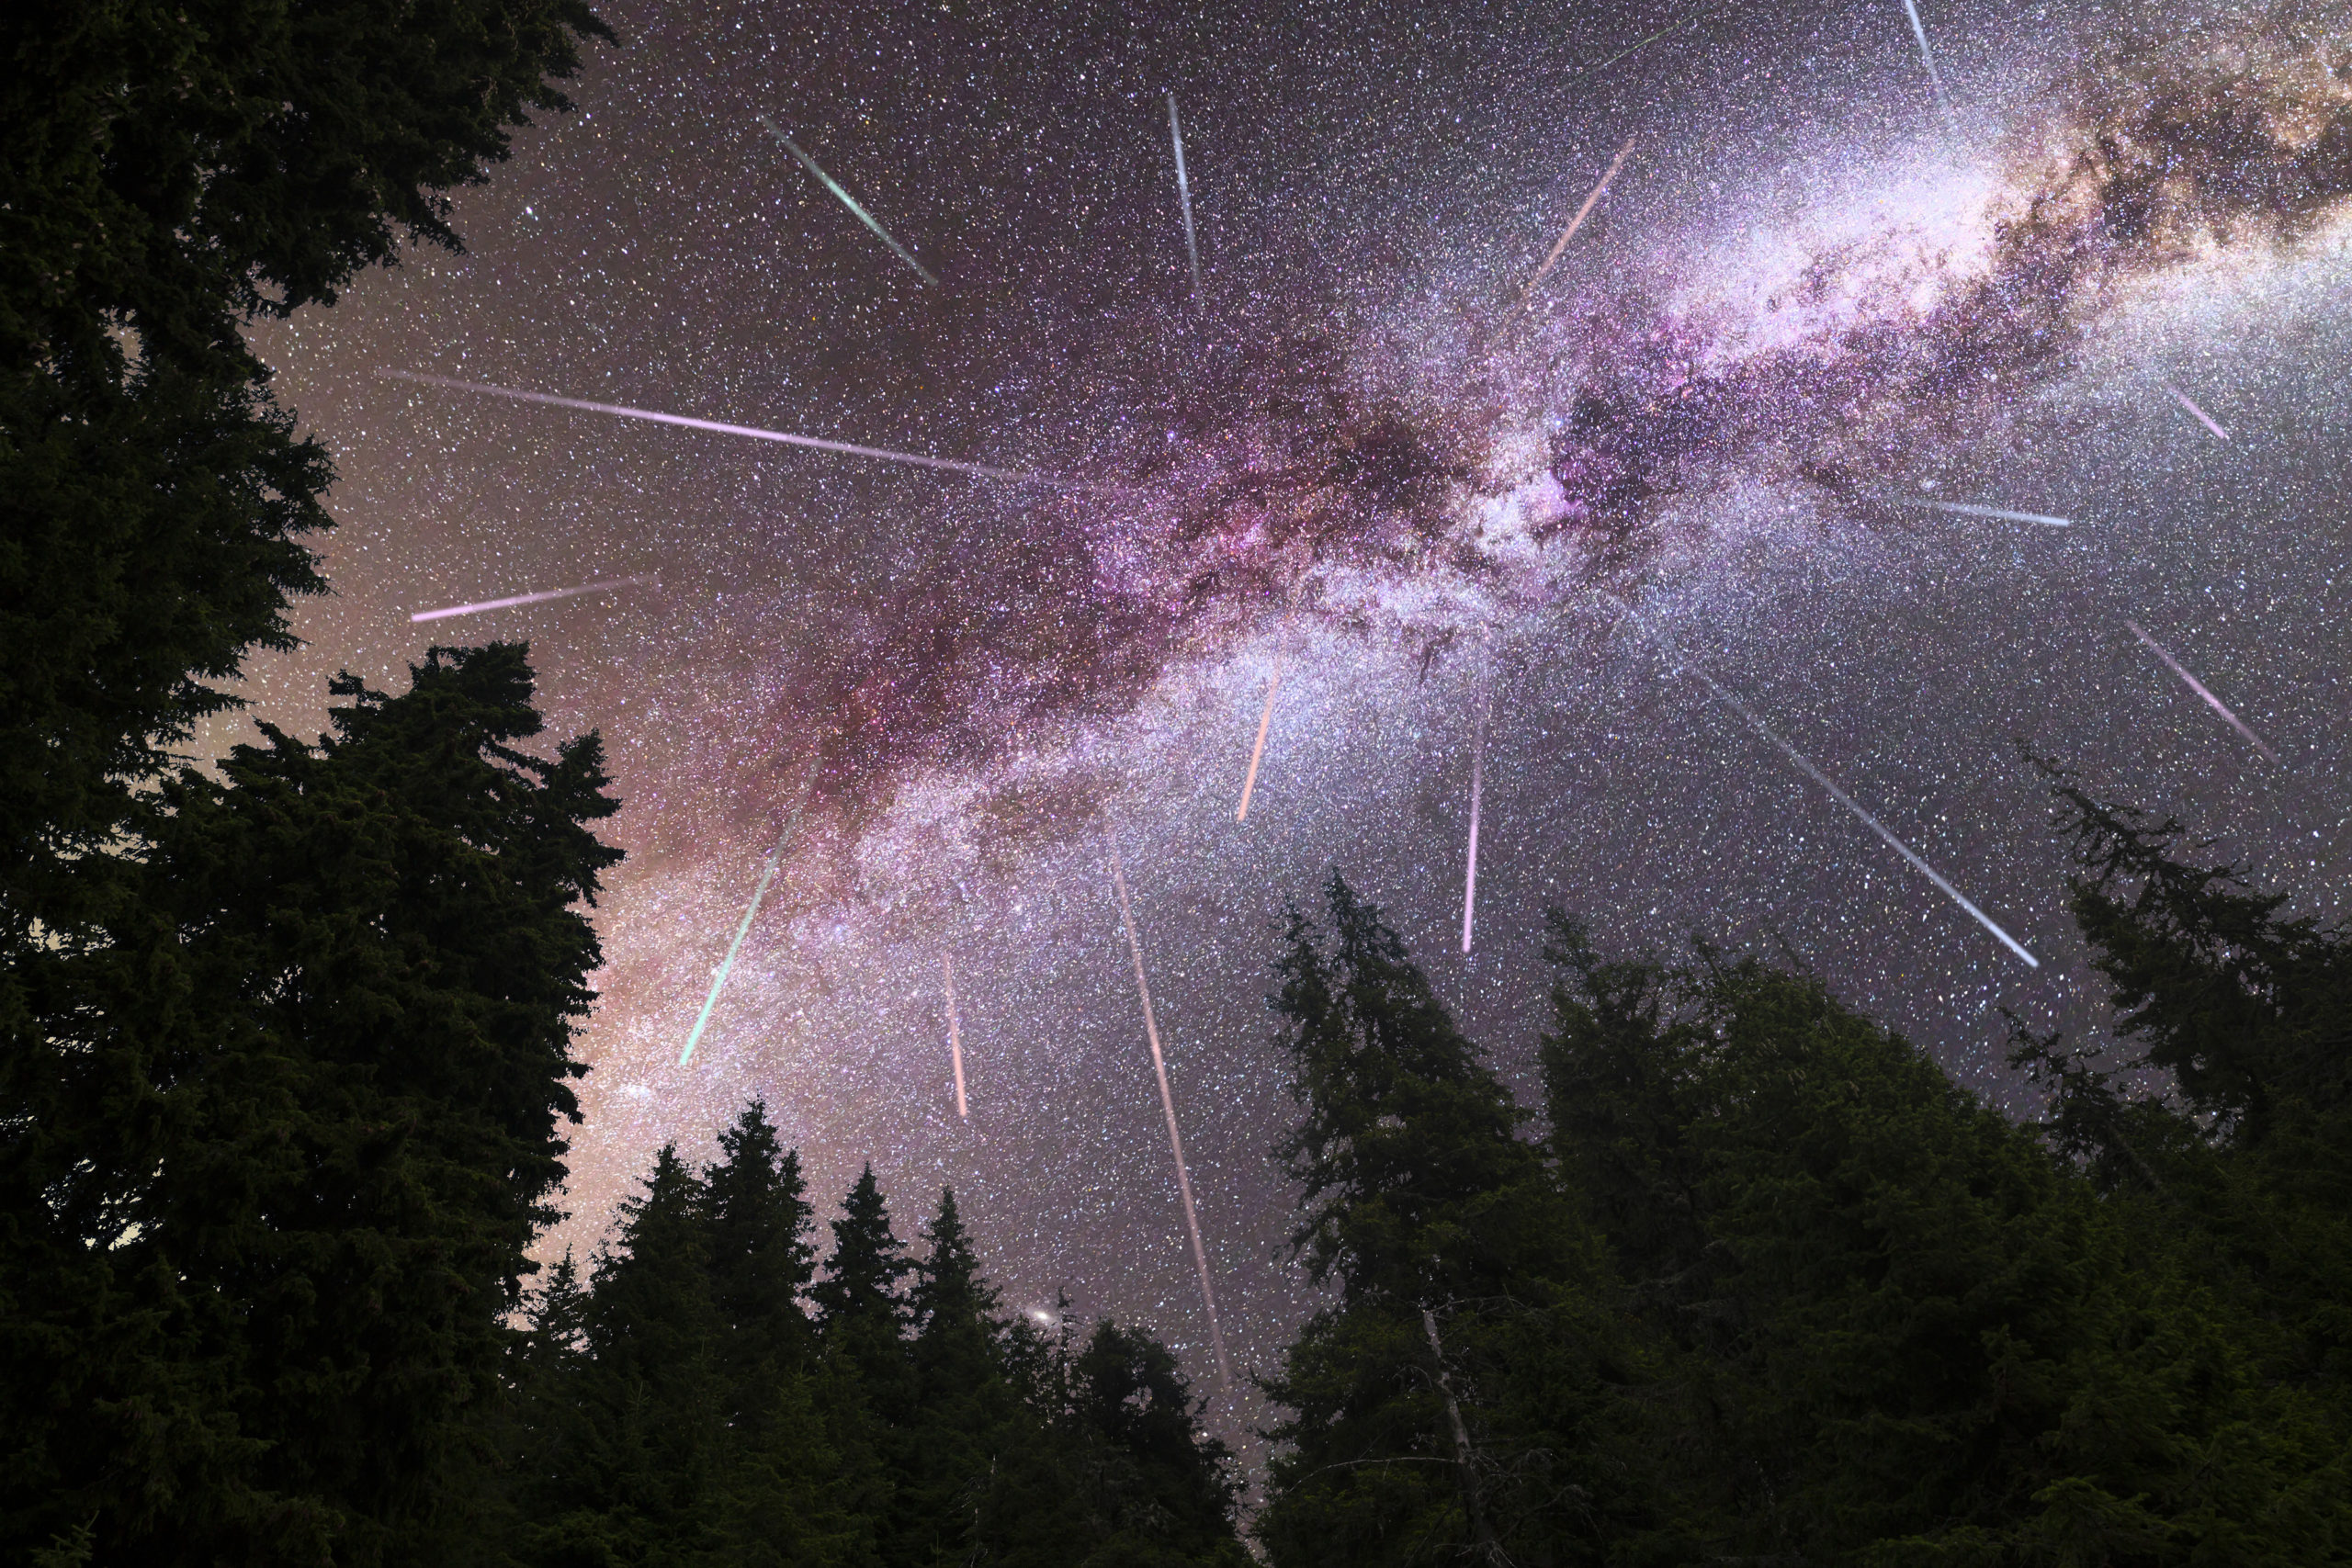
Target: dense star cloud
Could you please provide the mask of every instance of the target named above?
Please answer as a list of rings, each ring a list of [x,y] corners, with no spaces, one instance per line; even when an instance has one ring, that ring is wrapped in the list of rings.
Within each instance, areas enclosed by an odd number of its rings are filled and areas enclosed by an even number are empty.
[[[581,1243],[665,1139],[698,1153],[743,1099],[763,1094],[823,1193],[870,1161],[891,1191],[955,1182],[1008,1298],[1133,1315],[1207,1366],[1203,1318],[1105,853],[1121,847],[1236,1360],[1262,1366],[1307,1303],[1285,1254],[1289,1201],[1267,1155],[1288,1114],[1261,1007],[1275,914],[1335,864],[1388,909],[1510,1075],[1531,1059],[1544,906],[1580,912],[1612,949],[1706,937],[1797,958],[1997,1097],[2003,1010],[2075,1028],[2096,1019],[2026,746],[2253,855],[2324,911],[2343,882],[2343,363],[2352,187],[2352,39],[2319,7],[1921,7],[1957,112],[1946,126],[1900,3],[1725,10],[1556,6],[998,8],[615,6],[623,40],[456,218],[465,255],[422,254],[262,338],[285,398],[337,455],[332,599],[302,613],[307,649],[256,675],[260,716],[301,724],[339,665],[382,683],[435,639],[529,638],[559,731],[602,728],[626,800],[570,1201]],[[1008,483],[469,394],[381,373],[435,376],[1059,477]],[[1736,700],[2042,960],[2028,969],[1738,717]],[[1486,725],[1477,953],[1459,955],[1472,745]],[[675,1064],[772,848],[781,864],[691,1065]],[[1204,277],[1192,293],[1163,95],[1180,100]],[[415,612],[622,578],[639,585],[419,626]],[[766,116],[922,263],[910,269],[762,128]],[[2145,649],[2151,636],[2278,750],[2267,761]],[[1549,276],[1527,283],[1628,137],[1633,150]],[[955,1114],[942,954],[951,955],[971,1114]],[[1247,823],[1234,810],[1274,671],[1273,720]]]

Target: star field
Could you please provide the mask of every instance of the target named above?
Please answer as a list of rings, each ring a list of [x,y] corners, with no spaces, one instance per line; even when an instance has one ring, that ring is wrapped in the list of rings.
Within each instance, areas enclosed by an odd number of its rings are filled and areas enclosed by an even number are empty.
[[[2102,1004],[2064,910],[2064,861],[2029,749],[2110,796],[2177,815],[2309,910],[2338,911],[2345,871],[2346,299],[2352,299],[2352,41],[2289,6],[2148,9],[2139,47],[2108,7],[1921,7],[1958,114],[1945,129],[1901,5],[1631,6],[1032,7],[954,4],[669,9],[631,0],[606,12],[623,37],[454,214],[467,254],[424,253],[257,339],[285,401],[336,456],[329,597],[297,611],[302,651],[254,664],[254,715],[315,729],[334,669],[391,685],[432,641],[528,639],[553,732],[605,734],[628,853],[596,915],[605,950],[561,1245],[587,1247],[662,1141],[699,1156],[745,1098],[762,1096],[829,1202],[872,1160],[906,1235],[951,1181],[1007,1299],[1139,1319],[1211,1382],[1201,1307],[1103,843],[1123,854],[1234,1359],[1266,1369],[1313,1302],[1286,1256],[1290,1198],[1268,1153],[1292,1113],[1263,1002],[1279,912],[1337,867],[1385,910],[1510,1079],[1532,1089],[1546,906],[1586,918],[1605,951],[1708,940],[1804,964],[2005,1103],[2005,1008],[2039,1026],[2095,1027]],[[392,369],[1079,479],[1088,487],[1002,483],[389,380]],[[2038,958],[2022,964],[1708,692],[1716,680]],[[773,846],[782,865],[691,1065],[676,1059]],[[925,285],[759,127],[768,114],[938,276]],[[1476,954],[1459,952],[1472,744],[1487,704]],[[1163,94],[1178,94],[1205,278],[1190,295]],[[419,626],[415,611],[631,576],[658,581]],[[2280,756],[2266,762],[2125,628],[2142,625]],[[1521,290],[1628,136],[1626,164],[1522,313]],[[940,954],[953,953],[972,1114],[955,1116]],[[1274,718],[1246,825],[1234,808],[1276,663]],[[1919,498],[2064,517],[2064,529],[1919,508]],[[2165,392],[2169,380],[2229,431],[2218,438]]]

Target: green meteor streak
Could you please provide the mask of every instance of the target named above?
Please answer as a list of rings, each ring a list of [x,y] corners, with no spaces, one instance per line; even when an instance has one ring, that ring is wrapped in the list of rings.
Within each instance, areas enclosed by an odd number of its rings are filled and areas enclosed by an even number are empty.
[[[870,213],[820,167],[812,157],[776,127],[766,115],[755,116],[760,124],[787,150],[846,207],[928,284],[938,288],[939,280],[889,234]]]
[[[1663,38],[1670,34],[1696,25],[1699,18],[1694,17],[1682,22],[1671,25],[1642,40],[1607,60],[1574,73],[1579,75],[1606,69]]]
[[[713,986],[682,1052],[678,1065],[683,1067],[688,1064],[707,1026],[770,883],[778,868],[782,847],[780,843],[767,859],[748,908],[721,964],[716,972]]]
[[[793,836],[797,831],[808,805],[808,794],[816,775],[814,763],[804,764],[799,782],[799,798],[766,859],[750,903],[721,964],[715,972],[713,985],[680,1055],[678,1064],[682,1068],[689,1063],[708,1023],[772,880],[775,875]]]

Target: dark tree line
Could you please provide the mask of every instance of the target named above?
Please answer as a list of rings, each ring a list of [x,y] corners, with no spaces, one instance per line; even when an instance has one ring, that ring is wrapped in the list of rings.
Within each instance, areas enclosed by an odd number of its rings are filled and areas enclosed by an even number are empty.
[[[923,1234],[924,1257],[910,1259],[869,1168],[847,1196],[820,1276],[799,1168],[755,1103],[721,1138],[721,1158],[697,1174],[666,1148],[585,1279],[568,1259],[551,1271],[517,1357],[516,1393],[493,1485],[505,1513],[506,1561],[523,1564],[1001,1564],[1077,1568],[1246,1563],[1233,1518],[1238,1490],[1224,1447],[1198,1431],[1191,1393],[1164,1347],[1105,1320],[1081,1340],[1066,1315],[1051,1333],[1000,1313],[949,1190]]]
[[[1277,1567],[1571,1563],[2304,1565],[2352,1561],[2352,937],[2281,915],[2284,900],[2186,856],[2180,827],[2101,804],[2061,778],[2062,820],[2079,850],[2072,907],[2113,993],[2117,1040],[2091,1050],[2018,1031],[2011,1063],[2048,1091],[2046,1115],[2021,1126],[1978,1101],[1905,1041],[1843,1006],[1815,979],[1702,948],[1687,964],[1602,957],[1583,928],[1555,916],[1554,1025],[1544,1044],[1542,1118],[1518,1108],[1442,1009],[1392,932],[1335,875],[1327,931],[1295,915],[1277,998],[1304,1121],[1283,1149],[1304,1190],[1301,1255],[1333,1292],[1267,1386],[1285,1412],[1258,1533]]]

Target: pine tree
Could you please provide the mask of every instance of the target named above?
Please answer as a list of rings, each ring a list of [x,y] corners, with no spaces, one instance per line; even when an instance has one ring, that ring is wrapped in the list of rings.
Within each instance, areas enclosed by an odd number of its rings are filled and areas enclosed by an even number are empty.
[[[983,1279],[951,1189],[944,1189],[938,1213],[927,1228],[928,1255],[917,1267],[910,1303],[915,1332],[909,1348],[913,1399],[899,1442],[892,1561],[913,1564],[965,1562],[989,1541],[1005,1451],[1022,1438],[1036,1436],[1005,1378],[1001,1348],[1006,1326],[998,1319],[999,1295]]]
[[[1340,1300],[1312,1318],[1267,1393],[1293,1414],[1272,1433],[1282,1445],[1258,1533],[1278,1565],[1403,1563],[1442,1551],[1496,1565],[1586,1534],[1590,1521],[1622,1506],[1597,1455],[1595,1381],[1607,1357],[1598,1259],[1521,1128],[1524,1117],[1440,1005],[1395,935],[1335,873],[1328,886],[1333,945],[1327,955],[1304,915],[1293,911],[1275,1010],[1284,1018],[1303,1122],[1283,1147],[1306,1212],[1295,1239],[1315,1281],[1337,1286]]]
[[[328,303],[359,269],[393,261],[403,238],[456,248],[446,192],[481,180],[531,111],[570,108],[553,84],[575,73],[582,39],[613,38],[582,0],[466,0],[425,9],[338,1],[85,4],[28,0],[0,12],[0,908],[57,932],[101,913],[107,847],[139,816],[139,784],[169,768],[166,747],[231,701],[208,683],[234,676],[247,648],[292,646],[282,616],[288,597],[322,589],[302,539],[329,525],[319,499],[333,477],[322,446],[297,437],[242,334],[247,321]],[[41,953],[22,923],[4,933],[19,962]]]
[[[88,964],[96,1006],[76,1029],[127,1064],[122,1082],[55,1136],[88,1135],[81,1165],[8,1244],[18,1262],[83,1251],[104,1260],[102,1291],[78,1292],[72,1262],[10,1271],[1,1339],[11,1462],[0,1485],[10,1539],[36,1540],[95,1515],[100,1558],[123,1562],[427,1553],[454,1472],[473,1460],[475,1412],[497,1396],[528,1245],[564,1172],[560,1123],[573,1117],[571,1034],[600,953],[580,906],[618,854],[595,841],[590,825],[612,813],[594,736],[563,745],[551,761],[514,748],[540,730],[523,649],[435,652],[398,698],[337,681],[334,732],[311,747],[274,730],[227,760],[224,784],[187,772],[166,784],[132,919]]]
[[[203,1514],[220,1529],[324,1540],[340,1509],[281,1498],[254,1472],[271,1427],[232,1414],[234,1325],[195,1329],[206,1289],[122,1239],[167,1140],[157,1098],[181,1070],[153,1055],[156,1017],[202,992],[159,928],[186,913],[146,907],[179,793],[160,788],[198,722],[236,705],[224,691],[251,647],[289,649],[288,600],[324,590],[306,541],[330,525],[321,500],[333,477],[323,446],[298,435],[242,335],[247,321],[330,301],[357,268],[391,260],[404,235],[454,245],[444,192],[480,179],[530,109],[568,107],[551,84],[574,71],[581,39],[611,36],[579,0],[470,0],[424,8],[343,1],[85,4],[28,0],[0,12],[0,1411],[11,1482],[0,1482],[0,1546],[45,1541],[62,1519],[113,1552],[127,1528],[200,1546],[180,1528]],[[103,1503],[81,1490],[96,1452],[124,1490]]]
[[[1673,1561],[1770,1556],[1860,1562],[2168,1562],[2218,1551],[2230,1562],[2324,1561],[2331,1507],[2312,1506],[2342,1463],[2311,1403],[2267,1383],[2246,1359],[2265,1331],[2203,1285],[2140,1199],[2108,1202],[2022,1130],[1974,1100],[1902,1039],[1840,1006],[1816,981],[1702,951],[1696,965],[1673,971],[1651,961],[1603,963],[1565,921],[1554,953],[1566,972],[1543,1066],[1563,1177],[1627,1267],[1629,1303],[1661,1349],[1622,1427],[1657,1515],[1620,1540],[1627,1555]]]
[[[1099,1323],[1071,1368],[1071,1426],[1082,1456],[1080,1473],[1091,1480],[1086,1503],[1105,1534],[1080,1562],[1081,1568],[1154,1568],[1190,1564],[1238,1568],[1250,1560],[1234,1527],[1240,1488],[1227,1447],[1199,1428],[1200,1406],[1182,1375],[1173,1354],[1148,1336],[1105,1320]]]
[[[599,1253],[585,1302],[570,1301],[558,1290],[543,1299],[537,1332],[559,1357],[551,1398],[536,1413],[546,1424],[532,1444],[538,1463],[523,1483],[520,1500],[526,1522],[517,1545],[524,1561],[548,1563],[604,1561],[680,1564],[702,1561],[721,1544],[713,1506],[726,1461],[728,1392],[718,1364],[721,1326],[710,1291],[710,1238],[703,1182],[665,1145],[638,1195],[623,1202],[616,1234]],[[562,1355],[567,1316],[580,1324],[585,1355]]]
[[[871,1568],[877,1521],[856,1517],[807,1360],[811,1329],[791,1284],[808,1274],[797,1156],[781,1148],[756,1102],[719,1136],[723,1157],[696,1177],[669,1147],[661,1151],[639,1195],[624,1204],[617,1232],[600,1252],[591,1288],[580,1290],[567,1258],[542,1291],[516,1379],[516,1416],[508,1428],[503,1552],[483,1561],[559,1565],[612,1562],[790,1568]]]
[[[1012,1568],[1242,1568],[1250,1561],[1234,1521],[1239,1488],[1227,1447],[1201,1431],[1195,1402],[1171,1352],[1147,1335],[1102,1321],[1080,1349],[1066,1299],[1050,1333],[1023,1319],[1004,1325],[998,1358],[1005,1381],[1021,1404],[997,1444],[978,1540],[952,1562],[982,1561]]]
[[[2013,1061],[2052,1086],[2052,1135],[2109,1190],[2137,1190],[2165,1204],[2176,1223],[2191,1222],[2243,1283],[2259,1292],[2267,1314],[2294,1323],[2296,1374],[2352,1393],[2352,935],[2283,913],[2286,896],[2250,889],[2239,866],[2181,860],[2182,826],[2096,800],[2060,776],[2061,825],[2075,840],[2073,910],[2110,986],[2120,1059],[2103,1048],[2063,1052],[2056,1038],[2020,1037]]]
[[[806,1236],[811,1221],[797,1151],[784,1149],[762,1103],[754,1100],[719,1137],[722,1158],[705,1172],[712,1300],[718,1314],[718,1365],[729,1425],[726,1464],[713,1509],[726,1560],[747,1566],[856,1564],[871,1561],[876,1522],[855,1516],[842,1494],[854,1488],[828,1430],[820,1401],[817,1334],[807,1303],[816,1256]]]
[[[869,1163],[844,1201],[842,1217],[831,1224],[835,1244],[824,1276],[810,1291],[818,1307],[826,1355],[850,1369],[865,1385],[868,1396],[887,1417],[903,1415],[911,1388],[905,1342],[910,1314],[904,1286],[914,1268],[893,1232],[888,1208]]]
[[[899,1438],[911,1416],[916,1387],[906,1339],[910,1313],[903,1286],[913,1269],[892,1228],[886,1202],[869,1164],[844,1200],[842,1217],[831,1224],[835,1242],[825,1273],[810,1290],[819,1309],[820,1356],[816,1391],[825,1427],[842,1465],[843,1495],[851,1510],[869,1521],[882,1562],[895,1568],[899,1560],[890,1555],[897,1538],[896,1487],[908,1468]]]
[[[817,1350],[815,1326],[805,1303],[815,1272],[815,1252],[807,1236],[812,1219],[797,1152],[783,1148],[762,1102],[754,1100],[718,1138],[723,1158],[706,1172],[713,1300],[720,1319],[719,1365],[735,1395],[734,1419],[754,1421],[761,1391],[809,1370]]]
[[[738,1568],[938,1568],[982,1562],[1006,1568],[1242,1568],[1227,1452],[1198,1431],[1192,1398],[1163,1346],[1104,1323],[1082,1358],[1073,1354],[1067,1319],[1057,1340],[1002,1321],[951,1193],[944,1193],[910,1292],[898,1289],[908,1269],[869,1170],[837,1223],[830,1340],[812,1373],[789,1360],[808,1332],[785,1315],[763,1348],[746,1329],[760,1314],[722,1307],[732,1258],[773,1264],[796,1246],[801,1214],[793,1160],[754,1104],[721,1137],[722,1157],[697,1177],[665,1148],[583,1286],[568,1257],[550,1270],[512,1361],[514,1390],[494,1490],[503,1490],[495,1538],[451,1561],[547,1568],[610,1563]],[[850,1349],[862,1310],[869,1327],[902,1320],[900,1404],[878,1410]],[[735,1225],[746,1212],[779,1222]],[[729,1368],[752,1366],[755,1387]]]

